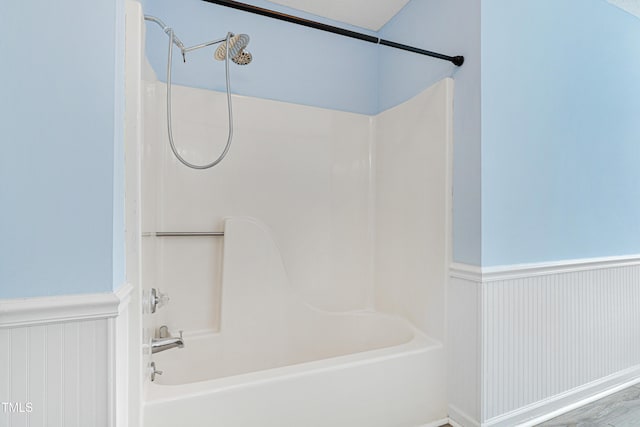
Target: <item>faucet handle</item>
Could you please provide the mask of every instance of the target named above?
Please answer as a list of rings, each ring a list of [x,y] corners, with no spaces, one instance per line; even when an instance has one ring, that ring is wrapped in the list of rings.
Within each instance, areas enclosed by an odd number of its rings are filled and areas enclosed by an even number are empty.
[[[151,362],[149,367],[151,380],[152,382],[155,381],[155,376],[158,375],[162,375],[164,371],[158,370],[156,368],[155,362]]]
[[[150,292],[149,303],[151,314],[155,313],[157,309],[162,307],[168,304],[169,300],[170,300],[168,294],[161,292],[153,287]]]
[[[164,293],[163,293],[158,290],[157,295],[155,299],[155,302],[157,306],[157,308],[161,308],[169,303],[170,298],[169,298],[168,294]]]

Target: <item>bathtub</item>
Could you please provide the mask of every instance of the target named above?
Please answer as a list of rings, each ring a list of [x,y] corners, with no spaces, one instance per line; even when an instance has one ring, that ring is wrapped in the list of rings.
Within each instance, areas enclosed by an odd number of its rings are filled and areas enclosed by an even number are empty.
[[[185,349],[174,349],[153,355],[157,368],[165,373],[147,386],[144,413],[145,427],[213,427],[401,427],[438,426],[446,424],[446,363],[444,347],[418,330],[403,318],[375,312],[330,313],[303,303],[289,286],[277,247],[267,229],[257,221],[245,218],[232,218],[225,222],[223,289],[221,327],[218,333],[185,335]]]

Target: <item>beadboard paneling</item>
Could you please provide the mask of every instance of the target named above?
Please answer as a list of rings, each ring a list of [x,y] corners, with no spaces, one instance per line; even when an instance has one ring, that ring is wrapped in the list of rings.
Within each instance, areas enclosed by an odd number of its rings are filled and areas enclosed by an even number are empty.
[[[483,268],[457,264],[451,264],[448,301],[450,362],[449,371],[449,393],[450,417],[462,426],[510,427],[516,425],[531,426],[583,403],[629,385],[640,380],[640,256],[624,256],[603,258],[571,260],[550,263]],[[473,396],[478,399],[475,406]]]
[[[19,413],[0,410],[0,425],[10,427],[34,426],[87,427],[108,426],[107,408],[109,387],[106,365],[108,354],[108,341],[107,330],[109,319],[101,319],[33,326],[0,329],[0,378],[7,380],[0,382],[0,402],[32,402],[33,411],[29,413]]]
[[[487,420],[553,397],[633,367],[640,364],[640,267],[636,265],[600,267],[589,270],[507,279],[484,283],[482,300],[483,310],[483,419]]]
[[[38,308],[45,299],[3,300],[4,306],[12,316],[0,320],[0,401],[7,405],[0,404],[0,427],[126,427],[128,371],[128,330],[130,286],[126,285],[110,296],[99,295],[47,297],[56,308],[54,317],[51,310],[43,310],[37,318]],[[21,404],[22,412],[7,410],[10,404]],[[103,300],[110,301],[111,305],[94,302]],[[30,401],[32,411],[28,411],[26,405]],[[63,318],[67,320],[56,322],[53,318]],[[125,414],[118,419],[116,425],[116,415]]]

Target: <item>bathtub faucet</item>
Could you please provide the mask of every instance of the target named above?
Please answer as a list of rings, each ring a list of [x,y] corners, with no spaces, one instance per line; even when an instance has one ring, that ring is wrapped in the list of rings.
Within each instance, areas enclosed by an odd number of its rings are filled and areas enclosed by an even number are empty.
[[[174,348],[184,348],[184,343],[182,335],[182,331],[180,331],[180,337],[153,338],[151,344],[151,350],[152,354],[160,352]]]

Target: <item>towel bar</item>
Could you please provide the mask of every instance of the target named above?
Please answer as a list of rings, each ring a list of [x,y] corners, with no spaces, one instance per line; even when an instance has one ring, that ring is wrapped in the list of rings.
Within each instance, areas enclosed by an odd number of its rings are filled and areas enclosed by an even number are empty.
[[[170,237],[223,237],[225,232],[154,232],[149,233],[143,233],[143,236]]]

